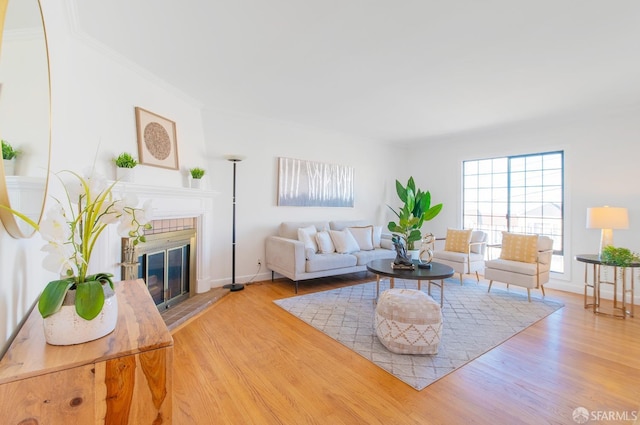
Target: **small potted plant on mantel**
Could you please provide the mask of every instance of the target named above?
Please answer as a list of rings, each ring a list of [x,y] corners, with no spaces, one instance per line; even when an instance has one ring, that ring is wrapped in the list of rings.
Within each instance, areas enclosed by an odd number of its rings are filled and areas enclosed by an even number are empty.
[[[198,167],[194,167],[189,170],[190,174],[192,178],[191,183],[191,187],[194,188],[200,188],[202,179],[205,173],[204,169]]]
[[[114,159],[116,167],[116,180],[124,182],[132,182],[134,179],[134,169],[138,163],[136,159],[129,153],[124,152]]]
[[[10,143],[5,140],[1,140],[2,147],[3,163],[5,175],[14,175],[15,171],[15,160],[20,152],[12,147]]]

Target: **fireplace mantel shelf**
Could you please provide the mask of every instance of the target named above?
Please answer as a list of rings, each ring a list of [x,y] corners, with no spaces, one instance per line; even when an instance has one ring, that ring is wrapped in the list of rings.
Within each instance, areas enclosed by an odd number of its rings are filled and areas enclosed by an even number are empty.
[[[170,187],[150,185],[144,185],[136,183],[124,182],[116,182],[114,188],[115,192],[133,193],[139,195],[146,195],[155,198],[161,197],[164,198],[182,198],[205,197],[213,198],[221,193],[217,191],[179,187]]]

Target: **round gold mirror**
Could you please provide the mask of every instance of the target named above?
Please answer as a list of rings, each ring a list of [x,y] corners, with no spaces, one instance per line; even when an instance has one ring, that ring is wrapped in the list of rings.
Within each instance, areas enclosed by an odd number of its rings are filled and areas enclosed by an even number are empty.
[[[3,142],[3,161],[0,165],[0,204],[25,215],[35,222],[39,222],[43,211],[48,181],[51,144],[50,101],[50,80],[47,42],[43,16],[39,0],[0,0],[0,138]],[[34,228],[5,208],[0,208],[0,218],[7,232],[14,238],[30,237],[34,233]],[[18,152],[13,159],[6,159],[12,155],[11,151]]]

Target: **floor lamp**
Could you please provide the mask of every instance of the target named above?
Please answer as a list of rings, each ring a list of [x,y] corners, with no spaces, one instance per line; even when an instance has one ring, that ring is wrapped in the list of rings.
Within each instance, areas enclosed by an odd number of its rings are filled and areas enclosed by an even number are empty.
[[[233,163],[233,195],[232,201],[233,209],[232,232],[232,279],[231,284],[224,285],[223,288],[228,289],[231,291],[239,291],[244,289],[244,285],[235,282],[235,265],[236,243],[236,164],[241,161],[245,158],[237,155],[230,155],[225,158]]]

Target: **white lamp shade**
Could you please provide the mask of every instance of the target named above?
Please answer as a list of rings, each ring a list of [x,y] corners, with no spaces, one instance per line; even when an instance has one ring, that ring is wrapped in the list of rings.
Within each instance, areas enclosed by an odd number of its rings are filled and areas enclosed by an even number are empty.
[[[606,207],[595,207],[587,209],[587,228],[604,229],[627,229],[629,226],[628,212],[627,208],[611,207],[604,206]]]

